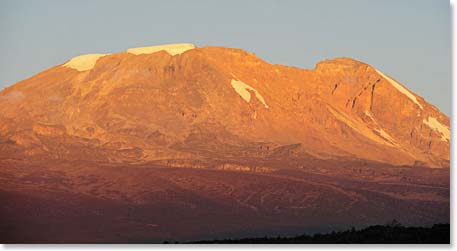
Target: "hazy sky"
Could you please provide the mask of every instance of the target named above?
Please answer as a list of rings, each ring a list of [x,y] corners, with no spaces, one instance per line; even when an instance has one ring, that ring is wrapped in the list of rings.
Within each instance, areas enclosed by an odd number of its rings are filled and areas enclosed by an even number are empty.
[[[351,57],[369,64],[390,75],[449,115],[451,104],[451,62],[450,9],[448,0],[300,0],[292,1],[254,0],[186,1],[154,0],[137,1],[133,0],[45,1],[0,0],[0,89],[26,78],[54,65],[60,64],[77,55],[91,53],[107,53],[123,51],[127,48],[168,43],[190,42],[198,46],[213,45],[240,48],[253,52],[268,62],[308,68],[313,68],[318,61],[336,57]]]

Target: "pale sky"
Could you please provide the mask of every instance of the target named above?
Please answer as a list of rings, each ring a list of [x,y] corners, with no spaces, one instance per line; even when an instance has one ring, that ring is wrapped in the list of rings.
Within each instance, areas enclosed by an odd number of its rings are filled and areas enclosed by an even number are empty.
[[[369,64],[394,78],[444,112],[449,115],[451,108],[451,50],[450,3],[445,0],[283,0],[198,0],[188,1],[164,0],[160,1],[146,0],[84,0],[72,1],[44,0],[40,1],[20,0],[0,0],[0,7],[0,90],[55,65],[60,64],[77,55],[92,53],[109,53],[123,51],[129,48],[170,43],[193,43],[199,46],[212,45],[239,48],[255,53],[261,58],[271,63],[291,65],[306,68],[313,68],[318,61],[338,57],[351,57]]]

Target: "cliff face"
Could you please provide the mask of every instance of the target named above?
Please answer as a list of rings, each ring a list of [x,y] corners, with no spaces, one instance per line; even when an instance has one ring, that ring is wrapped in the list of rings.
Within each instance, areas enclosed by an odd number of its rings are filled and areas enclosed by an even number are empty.
[[[341,58],[319,62],[313,70],[269,64],[250,53],[241,50],[218,47],[197,48],[192,45],[185,44],[158,48],[136,48],[125,52],[107,55],[95,54],[77,57],[61,65],[53,67],[0,92],[0,158],[83,160],[96,160],[110,162],[140,162],[169,159],[213,159],[278,158],[361,159],[399,165],[418,165],[432,167],[449,167],[450,143],[449,118],[437,109],[390,77],[367,64],[348,58]]]

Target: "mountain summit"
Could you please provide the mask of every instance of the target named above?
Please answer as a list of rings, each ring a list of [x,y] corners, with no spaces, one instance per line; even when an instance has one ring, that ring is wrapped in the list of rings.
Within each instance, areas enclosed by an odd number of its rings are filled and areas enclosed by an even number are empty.
[[[124,52],[109,54],[91,54],[79,56],[18,83],[0,92],[0,158],[75,160],[134,163],[159,162],[174,165],[178,162],[196,166],[211,167],[228,164],[263,165],[269,160],[289,160],[293,168],[308,160],[357,160],[410,166],[449,167],[450,145],[449,118],[432,105],[386,74],[367,64],[348,58],[339,58],[320,62],[311,70],[270,64],[243,50],[209,46],[200,48],[189,43],[128,49]]]

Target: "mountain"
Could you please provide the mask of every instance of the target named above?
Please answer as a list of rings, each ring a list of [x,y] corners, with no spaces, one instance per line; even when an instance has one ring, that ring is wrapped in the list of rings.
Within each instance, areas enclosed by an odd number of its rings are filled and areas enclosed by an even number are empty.
[[[130,49],[124,52],[107,55],[92,54],[76,57],[62,65],[56,66],[3,90],[0,95],[1,134],[4,150],[18,149],[28,157],[63,159],[90,159],[108,161],[140,162],[161,159],[240,156],[267,157],[276,154],[281,147],[294,145],[295,156],[311,156],[319,159],[334,158],[357,158],[399,165],[423,165],[431,167],[449,167],[449,118],[437,109],[390,77],[371,66],[348,58],[341,58],[320,62],[311,70],[270,64],[245,51],[218,47],[197,48],[190,43]]]
[[[209,46],[200,48],[189,43],[127,49],[121,53],[81,55],[0,91],[0,176],[4,182],[0,189],[0,194],[11,208],[19,203],[12,198],[22,198],[30,204],[46,201],[45,208],[71,208],[71,203],[54,201],[57,192],[68,194],[85,205],[84,214],[96,204],[119,209],[116,203],[139,204],[193,208],[202,204],[214,208],[197,210],[199,218],[211,211],[222,215],[239,207],[251,229],[272,229],[280,226],[261,223],[267,218],[271,220],[284,217],[287,227],[309,226],[293,217],[298,214],[283,209],[291,207],[312,215],[311,208],[329,207],[317,214],[322,224],[385,223],[392,215],[379,211],[386,205],[398,215],[410,223],[438,223],[449,220],[449,195],[450,119],[432,105],[386,74],[369,65],[350,58],[338,58],[319,62],[314,69],[303,69],[281,65],[272,65],[243,50]],[[268,205],[264,205],[265,197],[260,196],[257,201],[249,201],[267,189],[271,194],[282,190],[289,201],[276,198]],[[28,211],[18,211],[2,212],[10,218],[20,220]],[[335,214],[330,198],[341,202],[345,209]],[[220,223],[220,230],[240,233],[240,229]],[[155,191],[163,191],[168,199],[149,195]],[[61,217],[51,213],[46,219],[51,222]],[[346,209],[351,214],[346,221],[341,218]],[[228,218],[238,222],[240,214],[235,213]],[[218,218],[214,215],[204,219],[214,223]],[[269,213],[256,215],[264,206]],[[181,235],[169,230],[168,238]],[[189,218],[196,217],[192,210],[185,213]],[[211,231],[201,230],[200,239]],[[244,219],[238,227],[246,231]],[[199,171],[174,168],[210,169]],[[226,200],[233,200],[235,204],[225,205]],[[303,196],[314,202],[309,206]],[[318,222],[308,223],[315,227],[320,227]],[[79,211],[73,219],[82,217]],[[17,226],[17,221],[11,220],[12,226]],[[382,195],[368,195],[376,191]],[[235,174],[227,171],[244,171]],[[126,215],[117,211],[114,215]]]

